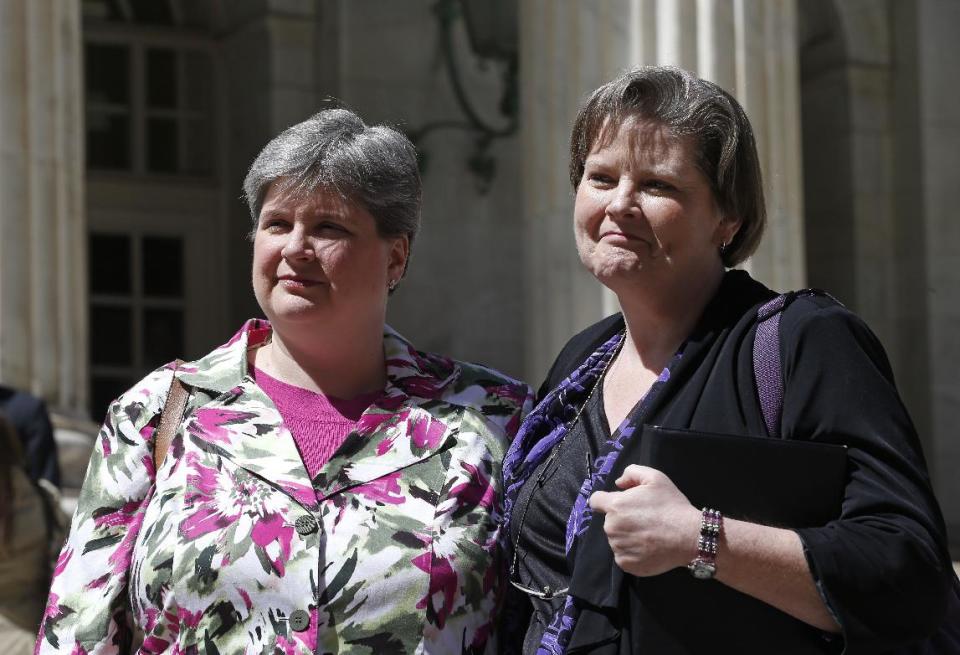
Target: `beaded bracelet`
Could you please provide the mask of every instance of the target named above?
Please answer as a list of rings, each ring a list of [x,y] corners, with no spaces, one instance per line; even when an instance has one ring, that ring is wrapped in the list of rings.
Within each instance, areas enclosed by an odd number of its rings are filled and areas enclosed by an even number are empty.
[[[687,566],[694,578],[706,580],[713,578],[716,572],[716,560],[719,538],[722,528],[722,514],[717,510],[704,507],[702,511],[700,531],[698,542],[698,553],[694,560]]]

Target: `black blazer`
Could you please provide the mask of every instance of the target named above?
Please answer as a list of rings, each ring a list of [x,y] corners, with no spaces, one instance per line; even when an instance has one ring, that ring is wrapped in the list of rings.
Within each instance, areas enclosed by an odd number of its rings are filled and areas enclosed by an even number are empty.
[[[843,638],[830,637],[752,598],[763,620],[746,623],[724,613],[723,598],[740,594],[716,581],[697,581],[681,568],[656,577],[638,578],[625,574],[615,563],[603,530],[603,515],[596,514],[578,550],[569,591],[587,603],[571,639],[570,652],[659,654],[724,652],[749,653],[878,653],[921,637],[937,628],[945,612],[950,566],[943,520],[932,491],[917,435],[896,391],[890,366],[879,342],[859,318],[828,297],[802,297],[789,304],[781,319],[780,342],[784,382],[782,437],[848,445],[850,471],[840,518],[822,527],[797,530],[817,585],[843,629]],[[775,294],[740,270],[728,273],[688,341],[681,360],[649,410],[647,423],[717,433],[766,436],[751,364],[757,308]],[[568,375],[605,340],[624,326],[620,315],[607,318],[572,338],[558,357],[541,388],[541,397]],[[626,446],[608,480],[608,491],[624,467],[638,459],[639,439]]]

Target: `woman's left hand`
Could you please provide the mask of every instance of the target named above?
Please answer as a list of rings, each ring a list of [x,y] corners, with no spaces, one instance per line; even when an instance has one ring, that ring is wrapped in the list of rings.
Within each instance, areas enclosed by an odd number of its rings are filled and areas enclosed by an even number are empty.
[[[615,492],[598,491],[592,494],[589,504],[593,510],[605,514],[604,529],[618,566],[626,572],[636,576],[652,576],[689,563],[696,556],[701,512],[694,507],[665,474],[653,468],[630,464],[614,484],[623,491]]]

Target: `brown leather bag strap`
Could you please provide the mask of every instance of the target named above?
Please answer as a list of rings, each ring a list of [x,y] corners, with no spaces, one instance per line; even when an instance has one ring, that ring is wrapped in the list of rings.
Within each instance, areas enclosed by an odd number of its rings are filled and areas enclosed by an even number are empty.
[[[155,435],[154,446],[154,456],[155,470],[158,471],[164,460],[173,437],[182,419],[189,395],[186,386],[176,376],[177,370],[184,361],[177,359],[174,364],[174,373]]]

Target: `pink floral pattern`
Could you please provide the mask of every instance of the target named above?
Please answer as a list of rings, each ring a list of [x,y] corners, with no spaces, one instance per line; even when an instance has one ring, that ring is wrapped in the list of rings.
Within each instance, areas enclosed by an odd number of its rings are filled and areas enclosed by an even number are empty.
[[[60,558],[36,648],[39,655],[125,652],[128,619],[145,632],[139,653],[251,653],[301,655],[312,653],[483,653],[492,650],[492,621],[500,593],[497,542],[500,519],[500,461],[521,417],[531,409],[531,389],[490,370],[419,352],[390,330],[383,339],[389,378],[383,397],[363,415],[356,429],[313,481],[309,478],[293,440],[272,403],[246,374],[246,350],[270,336],[269,324],[254,319],[225,345],[176,373],[192,391],[187,410],[160,471],[153,472],[152,435],[170,383],[171,368],[159,368],[113,403],[93,454],[69,538]]]

